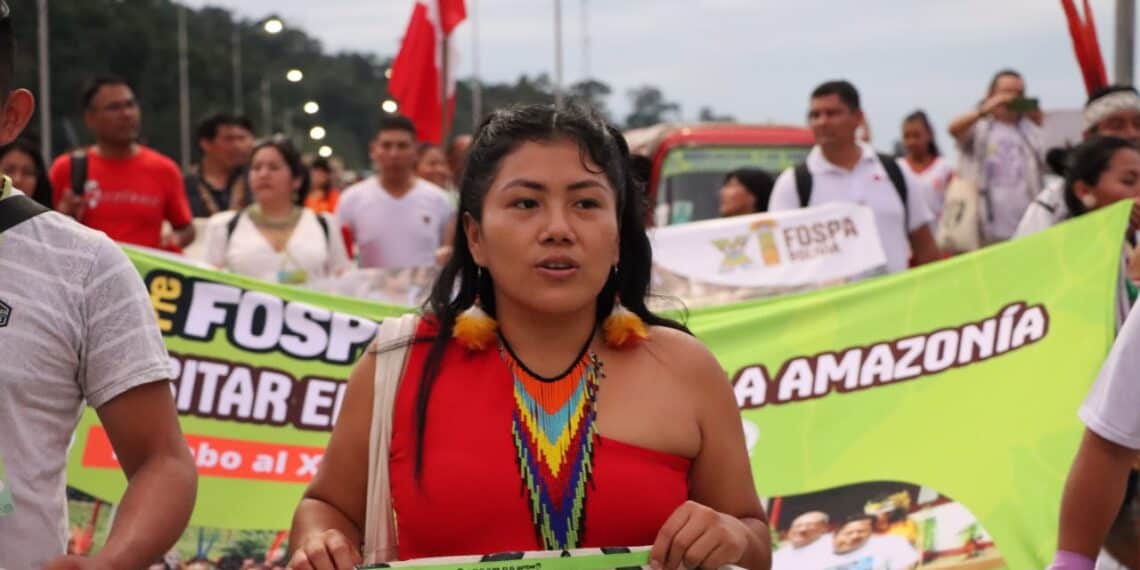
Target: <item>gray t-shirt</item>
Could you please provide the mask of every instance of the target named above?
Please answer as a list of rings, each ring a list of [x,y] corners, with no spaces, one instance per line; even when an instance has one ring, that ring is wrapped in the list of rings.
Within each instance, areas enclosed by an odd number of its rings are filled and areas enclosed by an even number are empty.
[[[961,161],[967,161],[966,171],[972,172],[982,193],[985,234],[988,242],[1004,241],[1012,238],[1025,212],[1042,188],[1044,147],[1040,128],[1027,118],[1023,118],[1014,126],[987,117],[974,124],[962,148]]]
[[[67,537],[66,467],[69,444],[85,403],[97,408],[136,386],[171,378],[172,370],[142,279],[121,250],[107,236],[50,211],[0,233],[0,456],[13,511],[0,515],[0,569],[17,570],[41,567],[52,558],[65,553]]]

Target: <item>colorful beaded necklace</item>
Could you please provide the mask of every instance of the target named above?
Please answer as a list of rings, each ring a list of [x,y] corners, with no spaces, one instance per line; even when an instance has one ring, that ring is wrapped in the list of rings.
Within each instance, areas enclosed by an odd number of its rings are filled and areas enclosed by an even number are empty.
[[[542,378],[528,369],[516,357],[504,338],[500,341],[500,353],[512,377],[515,408],[512,414],[512,431],[522,483],[527,492],[532,518],[540,545],[544,550],[563,550],[579,548],[583,540],[586,496],[593,469],[596,433],[596,401],[599,379],[604,376],[600,360],[586,345],[575,363],[567,372],[553,379]]]

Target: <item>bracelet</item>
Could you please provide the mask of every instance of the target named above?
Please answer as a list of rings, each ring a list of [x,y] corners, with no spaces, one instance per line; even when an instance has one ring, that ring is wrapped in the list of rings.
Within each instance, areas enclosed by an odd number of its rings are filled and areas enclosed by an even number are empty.
[[[1049,566],[1049,570],[1093,570],[1095,566],[1094,561],[1080,554],[1061,550],[1056,552],[1052,565]]]

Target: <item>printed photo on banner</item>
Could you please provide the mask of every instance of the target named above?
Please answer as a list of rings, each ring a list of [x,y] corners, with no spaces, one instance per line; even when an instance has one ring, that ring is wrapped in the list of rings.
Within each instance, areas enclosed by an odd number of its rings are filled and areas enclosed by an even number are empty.
[[[1006,564],[991,537],[966,507],[930,488],[901,482],[877,481],[843,486],[812,493],[768,499],[766,505],[774,535],[772,570],[890,570],[935,569],[981,570],[1004,568]]]

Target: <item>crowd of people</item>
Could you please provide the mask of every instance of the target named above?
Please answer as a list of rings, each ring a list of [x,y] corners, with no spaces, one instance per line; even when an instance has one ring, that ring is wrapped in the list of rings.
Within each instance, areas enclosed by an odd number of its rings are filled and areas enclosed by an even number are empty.
[[[442,266],[424,313],[404,336],[380,336],[351,373],[342,410],[318,472],[296,510],[290,540],[292,569],[350,568],[363,561],[507,551],[650,544],[656,566],[768,568],[772,561],[771,535],[753,480],[732,388],[715,358],[684,326],[647,309],[651,267],[640,178],[623,136],[588,108],[533,105],[490,113],[473,137],[456,137],[446,148],[417,142],[413,122],[395,114],[380,120],[368,151],[376,173],[341,190],[334,163],[306,159],[284,138],[256,141],[248,118],[220,114],[203,122],[196,136],[203,157],[189,173],[138,140],[142,115],[131,85],[115,77],[95,78],[80,100],[94,144],[59,156],[48,169],[34,146],[17,138],[35,109],[33,95],[12,85],[14,58],[10,10],[0,10],[0,170],[6,175],[0,197],[0,341],[9,363],[0,386],[0,568],[145,568],[167,551],[184,529],[194,504],[198,480],[167,384],[173,373],[143,282],[116,243],[178,252],[200,239],[207,262],[216,268],[282,284],[304,284],[356,268]],[[823,82],[809,97],[808,121],[817,141],[804,162],[777,175],[746,168],[728,173],[720,193],[723,216],[855,202],[872,208],[890,272],[934,262],[950,253],[938,243],[965,226],[984,245],[1008,240],[1140,195],[1140,94],[1126,86],[1094,93],[1085,109],[1086,142],[1064,154],[1052,179],[1041,133],[1043,112],[1016,71],[996,73],[982,101],[948,125],[961,157],[954,167],[941,156],[927,115],[917,111],[902,121],[903,157],[881,155],[868,142],[859,91],[848,81]],[[1138,214],[1121,245],[1120,340],[1081,415],[1089,429],[1066,490],[1056,568],[1088,568],[1117,513],[1140,439],[1131,351],[1121,346],[1140,334],[1140,319],[1124,320],[1136,296]],[[65,556],[64,475],[68,444],[84,404],[95,407],[129,482],[107,542],[92,560]],[[814,548],[835,567],[914,567],[918,554],[902,537],[875,535],[875,519],[859,515],[836,526],[808,512],[788,536],[793,548]],[[399,518],[399,551],[373,530],[370,426],[390,421],[391,449],[383,468]],[[389,417],[374,418],[378,371],[392,354],[403,354],[392,388]],[[976,187],[977,213],[963,216],[954,189],[960,178]]]
[[[888,528],[877,529],[876,516],[861,513],[849,515],[832,529],[832,523],[828,514],[820,511],[810,511],[795,518],[788,531],[786,543],[773,554],[773,570],[824,570],[854,568],[897,570],[912,570],[921,562],[921,558],[910,537]]]
[[[300,285],[345,271],[351,265],[367,268],[397,268],[435,265],[446,260],[455,226],[455,209],[458,202],[454,172],[461,171],[470,137],[458,135],[446,149],[427,143],[417,145],[413,123],[395,115],[380,122],[369,153],[379,174],[342,189],[345,174],[325,157],[307,160],[284,137],[256,141],[252,122],[246,117],[221,113],[206,118],[195,131],[201,159],[184,175],[173,161],[138,142],[142,116],[132,88],[121,78],[106,76],[94,79],[81,97],[85,120],[95,144],[61,155],[48,169],[34,143],[23,137],[0,149],[0,163],[19,189],[40,203],[108,235],[115,242],[179,253],[195,242],[208,263],[218,269],[279,283]]]

